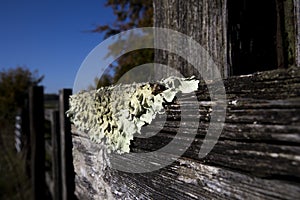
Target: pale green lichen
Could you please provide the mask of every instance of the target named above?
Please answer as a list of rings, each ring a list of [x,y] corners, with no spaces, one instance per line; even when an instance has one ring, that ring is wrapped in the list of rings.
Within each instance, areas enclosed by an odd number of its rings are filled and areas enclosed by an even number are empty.
[[[157,114],[161,114],[164,113],[163,103],[172,102],[175,96],[178,92],[189,93],[197,89],[199,81],[193,78],[183,78],[171,77],[156,83],[166,88],[155,95],[152,83],[140,83],[114,86],[101,88],[97,90],[82,92],[75,94],[70,97],[70,109],[66,112],[77,129],[88,134],[92,140],[98,143],[104,143],[109,149],[118,153],[130,152],[130,142],[136,133],[141,133],[141,128],[146,124],[150,124]]]

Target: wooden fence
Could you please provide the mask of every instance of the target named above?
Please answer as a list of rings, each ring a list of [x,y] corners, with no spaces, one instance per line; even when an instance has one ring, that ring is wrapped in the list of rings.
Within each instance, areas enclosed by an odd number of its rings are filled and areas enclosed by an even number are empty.
[[[217,103],[210,100],[209,92],[205,84],[200,84],[199,89],[196,93],[199,102],[191,109],[198,109],[200,120],[198,126],[191,126],[185,130],[186,136],[196,129],[197,133],[195,140],[187,151],[171,165],[149,173],[127,173],[109,167],[109,162],[105,163],[108,159],[103,153],[103,146],[93,143],[84,133],[73,131],[73,146],[74,166],[76,174],[75,179],[75,193],[79,199],[194,199],[299,199],[300,195],[300,84],[300,68],[295,67],[289,69],[277,70],[258,73],[246,76],[231,77],[224,80],[227,97],[227,110],[224,128],[218,142],[210,153],[204,158],[198,158],[199,150],[209,127],[212,104]],[[150,152],[161,148],[173,140],[177,132],[180,121],[180,108],[176,104],[170,105],[169,116],[166,122],[159,121],[155,122],[154,127],[164,125],[163,129],[153,137],[147,138],[135,138],[131,145],[131,152]],[[148,162],[141,157],[138,161],[133,155],[131,164],[142,166]],[[183,99],[181,105],[190,103],[189,98]],[[129,157],[124,157],[124,163],[131,161]],[[188,137],[179,138],[184,142]],[[165,154],[172,156],[170,151]]]
[[[86,134],[75,131],[71,134],[71,126],[64,113],[68,108],[68,100],[71,90],[65,89],[60,92],[58,109],[44,109],[43,92],[43,87],[34,87],[30,89],[28,107],[31,154],[31,168],[33,188],[33,199],[47,199],[45,188],[49,191],[50,199],[200,199],[297,199],[300,195],[300,127],[300,68],[292,68],[258,73],[247,76],[230,77],[224,80],[227,97],[227,112],[224,128],[218,142],[211,152],[204,158],[199,158],[198,153],[207,131],[210,120],[211,105],[215,102],[210,101],[209,94],[206,84],[200,84],[199,89],[196,93],[199,105],[197,105],[200,118],[199,125],[186,130],[187,134],[195,129],[197,130],[196,138],[188,150],[170,166],[148,173],[135,174],[123,172],[110,168],[101,146],[89,140]],[[156,121],[158,127],[162,122],[165,126],[158,134],[150,138],[135,138],[131,146],[131,151],[137,153],[157,150],[173,139],[176,134],[180,120],[180,108],[175,104],[169,107],[169,117],[166,122]],[[143,160],[133,163],[137,165],[143,165]],[[182,103],[190,103],[187,97]],[[50,129],[45,126],[47,120]]]
[[[17,116],[18,120],[16,126],[18,129],[21,125],[23,131],[22,135],[27,135],[27,148],[29,153],[28,157],[30,165],[29,168],[32,181],[32,192],[34,200],[45,199],[63,200],[74,199],[74,172],[72,160],[72,141],[70,129],[70,123],[65,114],[66,110],[68,110],[68,99],[72,92],[72,89],[62,89],[59,94],[58,109],[44,109],[44,92],[42,86],[35,86],[30,88],[29,93],[29,98],[28,107],[26,107],[22,110],[21,115]]]

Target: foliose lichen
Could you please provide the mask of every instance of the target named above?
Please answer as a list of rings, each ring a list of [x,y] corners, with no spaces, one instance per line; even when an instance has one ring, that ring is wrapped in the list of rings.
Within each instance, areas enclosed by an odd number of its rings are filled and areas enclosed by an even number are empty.
[[[163,104],[167,102],[172,102],[175,96],[178,92],[187,93],[197,90],[199,81],[193,78],[186,78],[170,77],[154,84],[146,83],[141,83],[118,85],[107,87],[103,87],[96,90],[80,92],[80,93],[72,95],[69,100],[70,108],[67,113],[77,130],[87,133],[92,141],[105,144],[109,150],[119,153],[128,153],[130,150],[130,141],[133,140],[134,134],[140,134],[143,125],[150,124],[157,114],[161,114],[164,113],[164,109]],[[159,91],[155,91],[155,85],[159,85],[165,88]]]

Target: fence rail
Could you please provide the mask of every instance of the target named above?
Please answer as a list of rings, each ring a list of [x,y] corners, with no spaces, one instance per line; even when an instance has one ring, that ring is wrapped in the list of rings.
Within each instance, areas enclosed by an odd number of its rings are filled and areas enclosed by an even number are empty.
[[[196,137],[186,152],[171,165],[149,173],[130,173],[119,171],[111,167],[107,167],[106,163],[112,163],[103,152],[103,146],[96,144],[87,138],[87,134],[79,131],[74,130],[73,139],[74,146],[73,150],[76,186],[75,194],[81,199],[201,199],[299,199],[300,193],[300,115],[300,68],[291,68],[287,70],[277,70],[258,73],[247,76],[233,77],[224,80],[227,97],[227,106],[224,127],[217,143],[209,154],[203,158],[199,158],[199,152],[209,128],[213,128],[217,122],[211,123],[211,117],[212,105],[219,103],[210,99],[208,88],[204,83],[199,85],[199,89],[195,94],[198,100],[195,104],[191,105],[191,98],[182,95],[180,104],[169,104],[167,117],[155,121],[145,130],[153,137],[145,138],[135,138],[131,143],[131,150],[132,154],[118,157],[118,163],[138,169],[149,167],[149,160],[135,154],[151,152],[161,150],[161,155],[155,153],[157,160],[167,157],[175,157],[173,152],[164,147],[171,142],[183,143],[189,140],[191,134],[197,130]],[[182,129],[183,135],[177,134],[182,121],[182,108],[198,110],[198,115],[192,115],[184,117],[200,117],[199,124],[195,126],[191,123]],[[158,132],[156,128],[163,124],[163,128]],[[213,81],[210,86],[217,84]]]

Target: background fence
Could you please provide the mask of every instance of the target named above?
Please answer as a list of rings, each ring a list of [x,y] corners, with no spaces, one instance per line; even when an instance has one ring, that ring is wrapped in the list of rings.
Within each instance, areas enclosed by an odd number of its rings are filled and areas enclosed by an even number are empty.
[[[72,93],[72,89],[61,89],[59,93],[58,107],[50,108],[45,109],[44,95],[43,86],[34,86],[29,89],[28,104],[19,113],[16,117],[16,126],[15,130],[16,138],[16,146],[17,150],[26,145],[27,152],[28,167],[32,182],[33,199],[55,199],[59,200],[74,199],[74,172],[72,160],[72,149],[71,126],[69,121],[65,114],[68,109],[68,101],[69,97]],[[21,140],[22,136],[24,139],[22,144]]]

